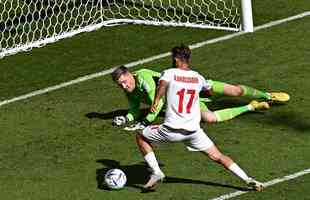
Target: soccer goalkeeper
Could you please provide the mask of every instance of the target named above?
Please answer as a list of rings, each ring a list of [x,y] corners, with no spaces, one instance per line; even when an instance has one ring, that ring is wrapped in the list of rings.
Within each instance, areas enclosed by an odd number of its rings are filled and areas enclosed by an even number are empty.
[[[112,72],[112,78],[126,93],[129,103],[129,108],[126,116],[116,116],[112,121],[114,125],[121,126],[140,118],[140,104],[143,103],[151,106],[155,96],[156,89],[156,85],[160,76],[158,72],[146,69],[142,69],[132,73],[124,66],[120,66]],[[258,110],[269,109],[269,105],[266,101],[272,101],[285,102],[289,100],[289,94],[279,92],[277,93],[271,93],[265,92],[243,85],[233,85],[217,81],[211,81],[212,89],[212,94],[230,96],[245,96],[247,97],[264,99],[265,101],[259,102],[254,100],[247,105],[238,107],[224,109],[215,111],[211,111],[207,108],[206,103],[211,100],[207,98],[200,98],[200,104],[202,120],[209,123],[220,122],[228,120],[247,112]],[[131,126],[125,128],[125,130],[132,131],[139,129],[143,129],[154,121],[163,107],[165,99],[161,99],[157,108],[156,112],[149,112],[142,120]]]

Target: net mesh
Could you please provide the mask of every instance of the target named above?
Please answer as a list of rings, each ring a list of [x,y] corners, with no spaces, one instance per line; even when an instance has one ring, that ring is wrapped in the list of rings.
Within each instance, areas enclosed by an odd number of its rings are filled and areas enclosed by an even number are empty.
[[[65,37],[69,37],[77,33],[92,30],[104,26],[114,25],[122,23],[130,23],[160,25],[175,26],[188,26],[204,28],[214,28],[234,30],[238,30],[240,26],[240,3],[233,0],[1,0],[0,5],[0,57],[20,51],[24,50],[28,50],[35,46],[40,46],[57,40]]]

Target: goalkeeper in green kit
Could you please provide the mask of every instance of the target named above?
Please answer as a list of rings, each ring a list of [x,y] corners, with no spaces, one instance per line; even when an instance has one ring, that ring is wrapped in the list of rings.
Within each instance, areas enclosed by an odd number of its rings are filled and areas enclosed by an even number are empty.
[[[207,94],[211,96],[213,94],[225,96],[242,96],[261,99],[265,101],[260,102],[253,100],[247,105],[238,107],[228,108],[220,110],[212,111],[207,108],[206,103],[212,101],[207,98],[200,98],[200,105],[202,121],[210,123],[226,121],[231,119],[244,113],[259,110],[269,109],[268,101],[285,102],[289,100],[289,95],[282,92],[271,93],[265,92],[243,85],[233,85],[217,81],[210,81],[212,86],[212,94]],[[155,96],[156,88],[160,73],[146,69],[141,69],[132,73],[124,66],[120,66],[112,72],[112,78],[124,91],[128,97],[129,105],[127,116],[118,116],[114,117],[112,123],[118,126],[125,125],[130,122],[140,119],[140,104],[142,103],[151,106]],[[157,108],[156,112],[149,112],[138,122],[128,127],[125,127],[125,130],[132,131],[143,129],[154,121],[163,107],[166,99],[161,99]]]

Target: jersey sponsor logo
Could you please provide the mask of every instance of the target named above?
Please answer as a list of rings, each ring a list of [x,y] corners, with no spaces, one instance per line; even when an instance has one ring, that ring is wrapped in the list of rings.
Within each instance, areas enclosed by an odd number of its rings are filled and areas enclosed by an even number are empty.
[[[190,77],[180,76],[174,75],[174,80],[178,82],[189,83],[198,83],[198,78],[196,77]]]

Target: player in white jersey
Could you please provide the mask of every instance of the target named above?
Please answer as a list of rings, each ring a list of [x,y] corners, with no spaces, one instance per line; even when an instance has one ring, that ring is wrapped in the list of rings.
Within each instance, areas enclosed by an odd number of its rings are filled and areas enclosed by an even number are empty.
[[[165,120],[164,125],[168,126],[175,129],[179,129],[181,128],[190,131],[196,131],[200,129],[200,119],[201,117],[199,103],[199,91],[203,90],[207,91],[211,89],[211,85],[207,83],[205,79],[195,71],[176,68],[165,70],[159,80],[168,83],[166,96],[167,102]]]
[[[188,146],[189,150],[200,151],[206,155],[214,161],[219,163],[232,172],[248,184],[249,186],[257,191],[262,191],[263,187],[261,183],[250,177],[229,157],[221,153],[200,127],[200,121],[199,92],[204,91],[208,92],[210,89],[210,84],[198,73],[190,69],[188,65],[191,51],[187,46],[181,45],[172,49],[172,56],[173,62],[176,68],[169,69],[164,71],[161,76],[154,101],[150,111],[155,111],[161,97],[166,96],[167,101],[165,119],[163,124],[158,126],[148,126],[136,136],[137,143],[145,159],[152,171],[152,174],[149,180],[144,186],[144,192],[153,191],[157,183],[165,178],[165,174],[161,171],[152,148],[152,143],[169,142],[183,142]]]

